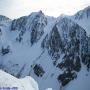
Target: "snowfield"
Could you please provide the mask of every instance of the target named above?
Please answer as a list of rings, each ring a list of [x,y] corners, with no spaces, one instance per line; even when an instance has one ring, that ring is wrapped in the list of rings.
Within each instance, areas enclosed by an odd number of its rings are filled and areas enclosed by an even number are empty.
[[[39,90],[38,87],[38,85],[34,79],[29,76],[26,77],[21,79],[18,79],[14,77],[9,74],[8,74],[5,72],[1,70],[0,71],[0,88],[7,88],[7,87],[12,88],[9,90]],[[18,89],[13,89],[13,88],[17,88]],[[4,89],[2,90],[7,90],[8,89]],[[3,89],[0,89],[1,90]]]
[[[90,72],[88,72],[85,68],[85,66],[83,66],[83,67],[79,74],[78,75],[78,76],[75,80],[71,82],[65,87],[64,88],[63,90],[90,90]]]
[[[12,20],[7,20],[7,19],[3,21],[0,20],[0,88],[7,87],[12,87],[10,88],[16,87],[20,90],[90,90],[90,38],[89,36],[90,32],[90,7],[86,8],[88,9],[83,10],[75,15],[73,16],[61,16],[57,18],[51,17],[44,15],[42,11],[32,13],[31,15]],[[62,78],[58,78],[61,74]],[[66,86],[65,87],[62,83],[66,84]],[[2,16],[1,19],[3,20]]]

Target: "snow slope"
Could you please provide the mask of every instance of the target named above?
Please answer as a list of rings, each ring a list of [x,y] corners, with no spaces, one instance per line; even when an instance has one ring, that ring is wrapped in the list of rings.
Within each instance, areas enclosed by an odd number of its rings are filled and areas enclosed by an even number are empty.
[[[86,31],[90,32],[89,30],[90,28],[88,27],[89,26],[90,19],[84,16],[80,19],[75,19],[75,17],[63,16],[61,16],[57,18],[46,16],[40,11],[41,12],[36,12],[31,14],[31,15],[19,18],[20,19],[10,20],[8,22],[8,20],[0,22],[0,27],[1,31],[0,38],[0,68],[5,71],[13,75],[11,80],[5,83],[5,85],[9,85],[6,83],[10,82],[11,87],[13,82],[14,78],[15,80],[15,84],[12,85],[14,85],[18,86],[19,85],[20,90],[23,90],[22,84],[24,86],[25,90],[33,90],[33,89],[38,90],[38,87],[39,85],[39,89],[42,90],[63,90],[61,89],[70,90],[83,90],[89,90],[90,86],[88,85],[90,78],[90,72],[87,72],[83,65],[80,72],[74,71],[77,75],[77,79],[73,80],[66,86],[64,88],[60,87],[61,83],[57,80],[58,76],[64,72],[65,72],[66,67],[62,70],[56,66],[60,63],[64,63],[64,59],[62,58],[66,55],[69,55],[69,53],[74,52],[74,57],[78,57],[77,56],[81,55],[81,48],[82,48],[83,53],[86,49],[87,52],[87,47],[90,47],[85,45],[87,45],[87,35]],[[42,67],[45,72],[43,76],[41,77],[39,77],[35,74],[33,69],[36,64],[38,64]],[[7,74],[1,71],[0,72],[0,73],[2,81],[1,83],[3,84],[3,78],[5,81],[8,77],[10,80],[8,73],[6,79],[3,75],[4,73],[5,75]],[[3,55],[2,50],[2,48],[8,49],[6,48],[9,46],[10,51],[7,53]],[[80,42],[80,50],[78,53],[76,49],[79,46],[75,44],[78,43],[78,39]],[[38,84],[38,86],[36,84],[37,87],[33,86],[35,85],[32,79],[30,78],[33,77],[37,82]],[[61,50],[62,50],[61,45],[63,45],[63,43],[65,47],[64,48],[65,52],[62,53]],[[44,39],[44,48],[41,47],[43,41]],[[15,77],[21,78],[24,77],[26,78],[22,79],[16,79]],[[31,88],[29,85],[29,82],[31,82],[30,85],[32,86],[32,89],[28,89]],[[73,61],[75,63],[76,58],[74,58]],[[80,62],[82,62],[81,59],[80,57]],[[26,77],[27,76],[28,76],[28,75],[32,77]],[[83,79],[82,78],[86,79],[83,81],[82,82]],[[73,57],[70,57],[71,60]],[[88,76],[85,75],[88,73]],[[79,23],[83,21],[83,23]],[[81,47],[81,43],[82,43],[82,47]],[[57,31],[57,32],[55,31],[56,29]],[[58,59],[55,58],[58,57]],[[69,66],[68,64],[67,68]],[[79,85],[78,87],[76,86]],[[62,43],[61,41],[62,39]]]
[[[86,30],[87,34],[90,35],[90,6],[86,7],[85,9],[78,12],[73,16],[70,17],[73,21],[77,23]]]
[[[4,89],[2,88],[8,88],[9,86],[10,90],[12,89],[19,90],[39,90],[38,87],[38,86],[35,80],[29,76],[26,77],[21,79],[18,79],[14,77],[9,74],[7,74],[7,73],[2,71],[1,69],[0,71],[0,86],[1,90]],[[15,89],[16,88],[18,89]],[[5,89],[5,90],[6,90],[7,89]]]
[[[77,79],[73,81],[66,87],[65,86],[65,90],[90,90],[90,72],[86,72],[88,71],[84,68],[86,67],[82,67],[82,69],[78,75]]]

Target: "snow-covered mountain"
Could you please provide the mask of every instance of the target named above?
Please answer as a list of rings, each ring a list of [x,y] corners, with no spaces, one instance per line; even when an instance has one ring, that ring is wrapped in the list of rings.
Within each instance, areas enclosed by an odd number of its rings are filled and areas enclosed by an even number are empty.
[[[72,20],[73,20],[86,30],[86,31],[89,36],[90,32],[90,6],[88,6],[88,7],[83,10],[82,10],[78,12],[73,16],[72,15]]]
[[[56,18],[47,16],[41,11],[37,12],[31,13],[31,15],[22,17],[21,18],[12,20],[8,19],[0,20],[0,68],[18,78],[21,78],[26,76],[30,76],[34,78],[37,82],[40,90],[47,90],[45,89],[50,88],[53,90],[63,90],[61,89],[68,90],[89,90],[90,88],[88,84],[90,81],[90,71],[89,73],[90,67],[90,40],[89,33],[90,26],[89,28],[90,16],[90,7],[88,7],[83,10],[80,11],[76,14],[72,16],[61,16]],[[82,81],[82,79],[83,78],[86,80]],[[80,83],[82,84],[80,86],[79,82]],[[81,88],[84,87],[86,88]]]
[[[9,21],[10,19],[8,17],[1,15],[0,16],[0,22],[3,21]]]

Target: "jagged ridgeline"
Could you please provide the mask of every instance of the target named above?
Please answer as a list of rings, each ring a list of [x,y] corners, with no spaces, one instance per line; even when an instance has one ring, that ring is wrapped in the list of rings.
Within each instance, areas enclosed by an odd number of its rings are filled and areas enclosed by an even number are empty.
[[[65,17],[66,18],[63,18],[56,24],[55,25],[50,33],[51,34],[46,35],[46,36],[43,41],[41,46],[43,47],[41,48],[46,48],[48,51],[49,55],[51,55],[52,59],[56,60],[53,62],[56,66],[56,63],[59,59],[62,54],[64,55],[62,59],[62,62],[58,63],[57,66],[58,67],[63,70],[64,73],[59,75],[58,80],[62,83],[63,87],[65,85],[75,78],[77,77],[76,72],[79,72],[81,68],[81,63],[83,63],[87,65],[87,69],[89,69],[90,65],[89,53],[90,53],[88,50],[88,36],[86,35],[86,31],[81,27],[77,24],[75,23],[71,20]],[[88,65],[87,63],[88,61]],[[89,59],[86,59],[87,58]]]
[[[18,19],[11,20],[3,16],[0,16],[0,68],[13,75],[19,78],[24,77],[28,75],[32,76],[39,84],[41,90],[45,90],[48,86],[51,87],[55,90],[59,90],[60,86],[65,87],[63,86],[69,85],[70,82],[75,80],[82,69],[82,67],[85,67],[89,73],[90,67],[90,36],[88,35],[90,32],[90,24],[89,26],[90,18],[90,7],[88,7],[74,15],[75,16],[61,16],[57,18],[47,16],[46,17],[42,11],[31,13],[31,15],[22,17]],[[48,83],[50,83],[50,86],[49,85]],[[43,83],[40,82],[42,81]],[[59,86],[58,85],[59,82]]]
[[[30,41],[31,45],[38,41],[40,39],[44,32],[44,27],[46,26],[47,22],[46,18],[45,18],[43,13],[42,12],[43,11],[38,12],[37,14],[33,13],[29,16],[25,16],[18,19],[16,19],[12,21],[11,30],[12,31],[16,30],[19,31],[19,34],[17,38],[15,39],[20,42],[21,42],[22,39],[23,41],[23,36],[27,30],[31,32],[29,32],[30,34]]]

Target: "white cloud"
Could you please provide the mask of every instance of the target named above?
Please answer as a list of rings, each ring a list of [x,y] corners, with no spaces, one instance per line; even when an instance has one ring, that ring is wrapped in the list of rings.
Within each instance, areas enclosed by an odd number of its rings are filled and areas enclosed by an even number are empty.
[[[7,6],[12,8],[8,8],[8,10],[5,9],[4,11],[5,6],[4,8],[3,6],[4,13],[2,13],[2,14],[6,14],[8,16],[12,18],[15,17],[13,18],[19,17],[21,16],[30,14],[32,12],[42,10],[45,14],[53,16],[58,16],[63,13],[66,14],[73,14],[79,10],[89,5],[90,5],[90,0],[13,0],[13,1],[12,3],[8,3],[10,4]],[[6,0],[8,1],[12,1],[12,0]],[[1,13],[1,12],[0,10],[0,15]]]

